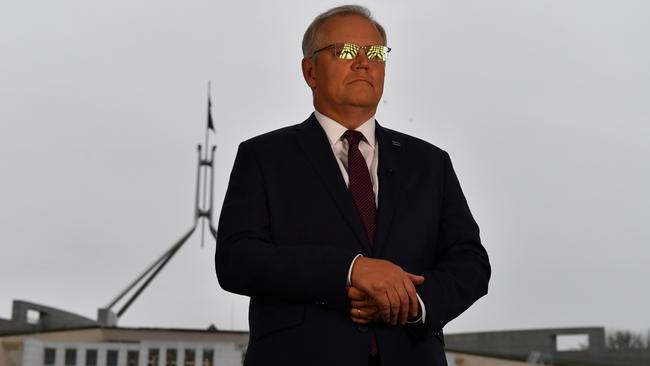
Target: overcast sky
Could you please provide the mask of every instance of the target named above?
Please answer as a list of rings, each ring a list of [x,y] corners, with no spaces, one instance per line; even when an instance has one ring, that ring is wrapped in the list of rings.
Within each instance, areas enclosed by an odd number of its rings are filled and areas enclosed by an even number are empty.
[[[254,135],[304,120],[312,110],[311,97],[299,71],[301,34],[316,14],[340,3],[333,1],[58,1],[14,0],[0,3],[0,317],[10,318],[12,299],[22,299],[60,308],[91,317],[192,225],[197,145],[203,141],[206,110],[206,82],[211,79],[217,144],[215,206],[219,211],[238,143]],[[376,117],[383,125],[423,138],[450,153],[494,268],[489,294],[446,327],[447,332],[597,325],[638,330],[650,328],[649,258],[650,158],[650,3],[646,1],[563,0],[551,1],[494,0],[488,1],[363,1],[387,30],[391,53],[387,68],[385,92]],[[202,248],[196,234],[119,322],[123,326],[205,327],[212,323],[221,329],[247,329],[247,299],[219,289],[213,269],[214,241]]]

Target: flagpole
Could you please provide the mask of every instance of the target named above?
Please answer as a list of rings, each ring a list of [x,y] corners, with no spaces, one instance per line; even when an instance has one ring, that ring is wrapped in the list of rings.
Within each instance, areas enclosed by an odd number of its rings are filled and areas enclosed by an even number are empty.
[[[217,234],[212,224],[212,218],[214,170],[214,164],[216,145],[209,149],[209,130],[215,131],[211,113],[211,84],[208,80],[208,95],[207,122],[205,140],[205,150],[199,143],[197,150],[198,164],[196,174],[196,187],[194,219],[193,226],[170,248],[132,282],[104,308],[98,308],[97,322],[105,326],[116,326],[119,319],[129,308],[132,304],[150,284],[198,228],[198,220],[202,220],[202,229],[201,246],[204,247],[204,240],[206,221],[211,234],[216,240]],[[112,308],[121,302],[123,298],[130,294],[130,296],[118,311],[114,312]],[[201,180],[203,180],[203,187],[201,190]],[[211,184],[208,191],[208,180]],[[202,191],[202,199],[200,196]]]
[[[206,125],[205,142],[205,157],[206,161],[208,158],[208,151],[209,147],[208,145],[209,127],[210,126]],[[212,82],[208,81],[208,113],[207,117],[209,120],[211,112],[210,110],[211,106],[210,100],[211,98],[211,83]]]
[[[208,166],[207,164],[209,156],[209,131],[210,127],[209,124],[211,117],[211,83],[212,82],[208,81],[208,88],[207,92],[208,96],[208,104],[207,119],[205,137],[205,149],[204,164],[202,164],[203,176],[203,191],[202,210],[205,211],[207,204],[206,200],[207,196],[207,186]],[[202,217],[201,236],[201,248],[204,248],[205,227],[207,216]]]

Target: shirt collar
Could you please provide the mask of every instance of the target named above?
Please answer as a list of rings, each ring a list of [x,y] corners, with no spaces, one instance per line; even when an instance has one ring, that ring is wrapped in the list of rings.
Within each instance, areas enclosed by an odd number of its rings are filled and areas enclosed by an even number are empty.
[[[342,136],[348,129],[341,124],[315,110],[314,115],[325,132],[331,145],[333,145],[340,141]],[[371,118],[359,126],[354,130],[361,132],[370,146],[374,149],[376,140],[375,135],[375,127],[376,125],[374,115]]]

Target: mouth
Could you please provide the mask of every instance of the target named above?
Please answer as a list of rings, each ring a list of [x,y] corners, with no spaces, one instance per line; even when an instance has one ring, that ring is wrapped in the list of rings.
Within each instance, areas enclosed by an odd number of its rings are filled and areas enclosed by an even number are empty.
[[[373,85],[369,80],[365,79],[355,79],[351,81],[350,80],[349,84],[353,84],[359,82],[363,82],[369,84],[370,86],[374,86]]]

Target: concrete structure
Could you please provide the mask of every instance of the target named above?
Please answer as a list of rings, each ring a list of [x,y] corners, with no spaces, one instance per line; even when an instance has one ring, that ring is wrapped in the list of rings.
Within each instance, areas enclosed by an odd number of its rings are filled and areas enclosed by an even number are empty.
[[[552,363],[559,366],[564,365],[643,366],[650,365],[650,350],[610,350],[606,348],[605,339],[605,329],[601,327],[586,327],[584,328],[558,328],[512,331],[485,332],[457,334],[449,334],[445,336],[447,350],[479,355],[546,364]],[[576,348],[563,349],[560,340],[568,336],[577,336],[585,340]]]
[[[481,356],[459,353],[451,352],[447,352],[447,361],[449,366],[529,366],[532,364],[528,362],[506,360],[498,358]]]
[[[0,319],[0,334],[7,333],[42,331],[50,329],[61,329],[85,327],[99,325],[96,321],[62,310],[34,303],[14,299],[12,307],[12,319]]]

